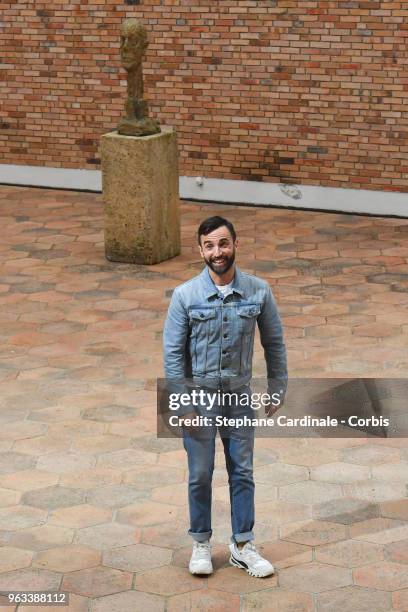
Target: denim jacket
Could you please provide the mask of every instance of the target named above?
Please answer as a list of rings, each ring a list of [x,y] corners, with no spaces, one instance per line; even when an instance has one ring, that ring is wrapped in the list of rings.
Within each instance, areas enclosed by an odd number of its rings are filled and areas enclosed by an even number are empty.
[[[257,322],[267,367],[268,387],[271,391],[278,385],[286,391],[287,381],[287,363],[282,327],[275,301],[268,283],[259,278],[241,271],[236,267],[231,293],[224,297],[220,294],[205,267],[199,275],[175,288],[173,293],[164,328],[164,365],[166,380],[179,381],[191,378],[194,384],[211,388],[232,389],[248,384],[252,375],[252,362],[255,328]]]

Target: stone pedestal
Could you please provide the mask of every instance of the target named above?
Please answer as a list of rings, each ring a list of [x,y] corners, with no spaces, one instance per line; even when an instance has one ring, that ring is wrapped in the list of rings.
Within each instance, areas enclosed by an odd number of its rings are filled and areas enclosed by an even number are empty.
[[[116,132],[105,134],[101,139],[102,177],[105,211],[105,253],[108,260],[120,262],[143,264],[154,264],[178,255],[180,251],[180,224],[178,158],[176,134],[172,128],[162,127],[162,132],[149,136],[139,137],[120,135]]]

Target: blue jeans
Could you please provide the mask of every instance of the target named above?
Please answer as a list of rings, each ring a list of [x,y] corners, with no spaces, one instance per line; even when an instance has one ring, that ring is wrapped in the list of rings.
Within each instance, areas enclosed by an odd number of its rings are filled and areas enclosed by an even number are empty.
[[[231,509],[232,539],[236,542],[245,542],[253,539],[254,511],[253,451],[254,447],[254,430],[252,426],[240,428],[219,426],[218,428],[223,444],[228,475]],[[189,471],[188,494],[190,517],[190,526],[189,533],[195,541],[202,542],[207,540],[212,536],[211,519],[212,487],[212,477],[214,468],[215,448],[215,440],[218,426],[214,425],[206,428],[205,435],[198,435],[185,428],[183,437],[184,447],[187,453]],[[234,406],[227,410],[218,406],[215,414],[231,417],[246,415],[251,419],[255,416],[251,408],[238,408]]]

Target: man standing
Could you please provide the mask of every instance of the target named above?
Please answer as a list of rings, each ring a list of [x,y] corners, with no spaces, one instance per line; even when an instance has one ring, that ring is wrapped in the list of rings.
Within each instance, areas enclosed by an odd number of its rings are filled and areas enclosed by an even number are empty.
[[[241,271],[235,264],[235,254],[238,243],[233,225],[223,217],[215,216],[203,221],[198,230],[199,251],[207,266],[199,275],[177,287],[173,293],[164,328],[164,358],[165,374],[168,381],[191,381],[202,389],[224,392],[236,391],[239,398],[250,392],[249,384],[252,374],[252,362],[255,327],[257,322],[266,360],[269,394],[280,392],[283,397],[287,383],[286,355],[281,324],[271,289],[265,281]],[[258,553],[253,543],[254,509],[253,455],[254,441],[253,426],[240,429],[220,427],[219,431],[223,444],[230,489],[232,534],[230,564],[244,569],[253,576],[263,577],[274,573],[274,567]],[[211,496],[214,465],[216,426],[209,427],[203,436],[197,429],[185,426],[183,430],[183,442],[188,455],[190,528],[189,533],[194,540],[189,569],[192,574],[212,574],[210,538],[212,534],[211,523]],[[228,407],[228,415],[243,415],[239,400]],[[271,405],[264,410],[269,417],[277,410]],[[218,406],[219,411],[225,416],[225,406]],[[191,409],[186,408],[190,414],[184,414],[184,420],[191,416]]]

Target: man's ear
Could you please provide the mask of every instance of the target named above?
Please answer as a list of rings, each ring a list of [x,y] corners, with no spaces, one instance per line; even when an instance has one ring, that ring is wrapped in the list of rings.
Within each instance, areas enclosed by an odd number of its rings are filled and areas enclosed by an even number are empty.
[[[198,245],[198,247],[200,254],[201,258],[205,259],[204,258],[204,255],[201,245]]]
[[[237,248],[238,246],[238,239],[236,239],[234,243],[234,247]]]

